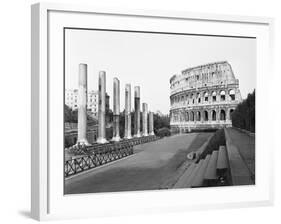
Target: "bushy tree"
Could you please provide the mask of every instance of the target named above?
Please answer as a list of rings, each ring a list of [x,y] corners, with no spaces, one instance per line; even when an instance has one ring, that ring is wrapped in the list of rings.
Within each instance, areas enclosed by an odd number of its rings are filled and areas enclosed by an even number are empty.
[[[253,132],[255,132],[255,91],[254,89],[253,93],[248,94],[247,98],[244,100],[239,104],[238,105],[234,111],[231,116],[233,126]]]
[[[154,117],[154,128],[157,132],[157,130],[163,128],[168,128],[169,130],[170,126],[170,119],[168,115],[166,115],[154,114],[153,119]]]
[[[78,121],[78,110],[72,110],[71,108],[66,105],[64,107],[64,118],[65,122],[73,123],[77,123]],[[87,113],[87,118],[88,122],[90,122],[92,124],[97,124],[97,120],[92,117],[88,114]]]

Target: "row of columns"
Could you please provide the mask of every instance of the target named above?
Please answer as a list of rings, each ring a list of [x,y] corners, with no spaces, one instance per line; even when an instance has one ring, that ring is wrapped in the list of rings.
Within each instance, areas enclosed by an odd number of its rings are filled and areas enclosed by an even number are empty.
[[[78,102],[78,136],[77,143],[81,144],[90,145],[88,141],[86,136],[87,132],[87,64],[79,64],[79,75]],[[134,137],[139,137],[143,136],[154,135],[153,116],[153,112],[148,112],[148,106],[146,102],[142,104],[142,116],[143,124],[142,122],[143,129],[141,134],[140,129],[140,87],[136,86],[134,89],[134,128]],[[106,134],[106,123],[105,119],[106,113],[106,74],[103,70],[99,72],[98,95],[98,134],[97,143],[107,143]],[[113,82],[113,141],[120,141],[120,129],[119,125],[120,119],[120,83],[119,79],[114,77]],[[126,83],[125,90],[125,128],[124,139],[132,139],[131,130],[131,85]],[[149,134],[148,131],[147,116],[149,116]]]

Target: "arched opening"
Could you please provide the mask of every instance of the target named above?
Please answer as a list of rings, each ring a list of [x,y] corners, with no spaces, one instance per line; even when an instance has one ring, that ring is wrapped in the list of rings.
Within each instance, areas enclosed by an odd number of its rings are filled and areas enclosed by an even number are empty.
[[[234,111],[234,109],[230,109],[229,114],[230,119],[232,119],[232,114]]]
[[[204,98],[205,102],[208,102],[209,93],[208,95],[207,91],[204,95]]]
[[[214,109],[212,112],[212,120],[215,121],[216,121],[216,111]]]
[[[212,95],[212,99],[214,103],[216,100],[216,92],[213,92]]]
[[[190,113],[186,112],[186,121],[189,121],[189,114]]]
[[[226,120],[226,115],[224,110],[221,110],[220,113],[220,120]]]
[[[204,120],[207,121],[208,121],[208,111],[204,111]]]
[[[225,91],[221,91],[220,93],[220,97],[221,101],[225,101]]]
[[[231,100],[235,100],[235,92],[232,88],[229,92],[229,95]]]
[[[201,119],[201,115],[200,111],[197,111],[197,116],[196,117],[197,119],[195,120],[200,121]]]
[[[195,112],[191,111],[190,118],[191,121],[194,121],[194,113]]]
[[[197,102],[200,103],[201,101],[201,96],[199,92],[197,95]]]

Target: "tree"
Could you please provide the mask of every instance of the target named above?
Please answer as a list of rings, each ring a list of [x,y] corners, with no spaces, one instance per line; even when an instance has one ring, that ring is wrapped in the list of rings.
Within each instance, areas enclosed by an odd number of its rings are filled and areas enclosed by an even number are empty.
[[[73,123],[77,123],[78,121],[78,110],[72,110],[69,106],[65,105],[64,106],[64,118],[65,122]],[[90,122],[92,124],[97,124],[97,120],[92,117],[88,114],[87,113],[87,118],[88,122]]]
[[[233,126],[253,132],[255,132],[255,91],[254,89],[253,93],[248,94],[247,98],[244,100],[239,104],[238,105],[234,111],[231,116]]]

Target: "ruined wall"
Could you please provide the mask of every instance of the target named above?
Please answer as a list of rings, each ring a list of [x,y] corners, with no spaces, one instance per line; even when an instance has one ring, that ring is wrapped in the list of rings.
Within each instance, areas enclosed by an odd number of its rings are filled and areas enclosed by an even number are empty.
[[[239,88],[239,80],[235,78],[231,65],[228,62],[224,61],[198,66],[184,70],[178,75],[174,75],[170,80],[170,106],[170,124],[173,132],[187,132],[198,129],[211,129],[231,126],[231,114],[242,99]]]

